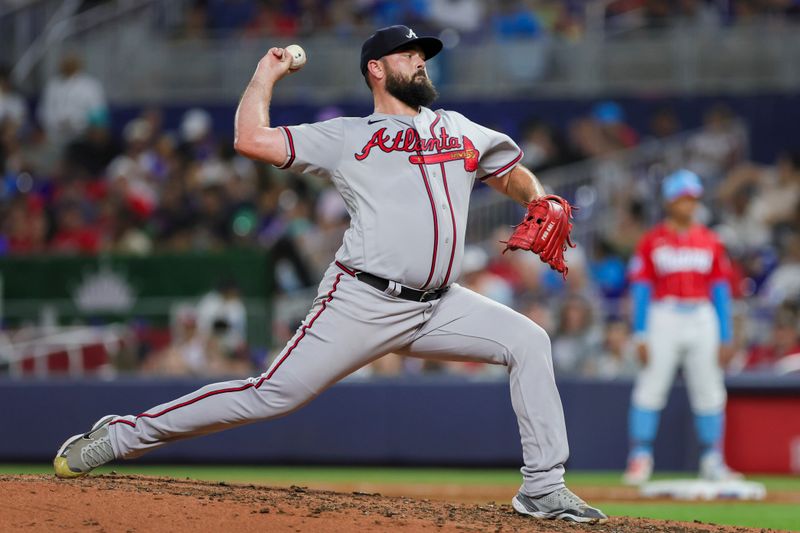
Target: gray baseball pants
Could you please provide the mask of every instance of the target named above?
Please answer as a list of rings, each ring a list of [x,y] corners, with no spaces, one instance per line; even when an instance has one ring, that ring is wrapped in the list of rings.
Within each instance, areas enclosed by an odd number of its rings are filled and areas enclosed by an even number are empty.
[[[134,458],[175,440],[207,434],[245,424],[280,417],[299,409],[329,387],[357,369],[390,352],[428,359],[474,361],[508,366],[512,404],[518,420],[524,459],[522,492],[531,496],[546,494],[563,486],[563,465],[569,454],[562,406],[554,379],[549,336],[543,329],[521,314],[456,284],[440,299],[428,302],[413,302],[390,296],[358,280],[334,264],[324,276],[310,313],[294,336],[266,372],[257,377],[211,384],[178,399],[155,407],[141,414],[121,417],[109,424],[111,442],[116,458]]]

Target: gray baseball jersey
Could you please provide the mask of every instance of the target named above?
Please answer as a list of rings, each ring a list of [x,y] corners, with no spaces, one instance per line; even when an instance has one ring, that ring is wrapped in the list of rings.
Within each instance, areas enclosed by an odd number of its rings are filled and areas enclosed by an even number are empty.
[[[476,180],[502,174],[513,168],[523,155],[519,147],[506,135],[478,125],[456,112],[423,108],[417,116],[374,114],[364,118],[338,118],[323,122],[281,128],[286,140],[288,159],[282,167],[331,179],[344,198],[352,223],[335,258],[351,268],[396,281],[408,286],[425,289],[445,286],[458,278],[463,251],[470,193]]]
[[[115,418],[108,426],[116,458],[132,458],[179,439],[201,435],[244,424],[279,417],[302,407],[337,381],[388,352],[429,359],[477,361],[508,366],[512,404],[518,420],[524,460],[522,492],[534,497],[561,488],[568,449],[563,412],[553,373],[550,344],[547,333],[525,316],[452,282],[458,276],[465,233],[469,195],[475,180],[506,173],[521,159],[521,151],[507,136],[476,125],[457,113],[424,109],[415,117],[374,114],[365,118],[342,118],[316,124],[283,127],[289,156],[283,167],[330,178],[344,197],[352,220],[336,259],[327,270],[308,316],[267,370],[259,376],[209,385],[195,392],[137,414]],[[379,290],[355,277],[355,271],[362,271],[416,288],[450,287],[441,298],[425,302],[401,299],[396,292]]]

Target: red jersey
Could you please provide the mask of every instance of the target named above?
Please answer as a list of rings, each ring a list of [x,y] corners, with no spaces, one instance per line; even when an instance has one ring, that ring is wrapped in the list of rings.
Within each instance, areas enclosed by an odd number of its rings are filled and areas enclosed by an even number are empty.
[[[709,299],[712,284],[718,281],[728,281],[730,274],[730,264],[721,242],[711,230],[699,224],[695,224],[683,232],[677,232],[661,222],[644,235],[638,245],[630,266],[630,278],[632,282],[650,282],[653,288],[653,296],[655,300],[671,297],[686,299]]]

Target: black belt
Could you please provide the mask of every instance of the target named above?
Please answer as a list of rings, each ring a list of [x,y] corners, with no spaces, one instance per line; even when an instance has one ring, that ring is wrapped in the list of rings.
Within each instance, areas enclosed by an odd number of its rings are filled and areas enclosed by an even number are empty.
[[[358,272],[346,267],[337,261],[336,264],[347,273],[359,280],[389,295],[395,296],[402,299],[419,302],[426,302],[439,299],[449,290],[449,286],[441,288],[426,290],[417,290],[389,280],[364,272]]]
[[[420,302],[427,302],[441,298],[449,289],[449,287],[426,290],[417,290],[365,272],[356,272],[355,277],[359,280],[381,291],[405,300]],[[396,284],[393,291],[388,290],[391,284]]]

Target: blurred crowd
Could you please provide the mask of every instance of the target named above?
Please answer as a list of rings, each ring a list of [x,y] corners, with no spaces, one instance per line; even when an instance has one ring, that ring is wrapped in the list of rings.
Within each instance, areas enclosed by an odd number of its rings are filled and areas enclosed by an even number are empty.
[[[144,109],[139,116],[127,123],[119,136],[113,134],[101,84],[81,71],[79,58],[68,55],[61,64],[61,72],[48,83],[33,116],[28,116],[26,101],[9,87],[8,71],[0,72],[0,167],[3,176],[2,205],[3,225],[0,234],[0,253],[14,255],[38,253],[73,254],[93,254],[103,252],[146,254],[156,251],[209,251],[239,244],[259,244],[280,249],[288,258],[296,254],[289,242],[296,236],[308,233],[312,207],[310,203],[323,185],[296,179],[236,155],[230,138],[215,138],[211,115],[202,109],[187,110],[176,132],[162,129],[162,115],[158,109]],[[341,222],[341,212],[324,214],[318,227]],[[311,279],[298,260],[295,264],[303,286]]]
[[[771,166],[750,162],[747,126],[727,107],[719,103],[707,108],[701,129],[688,132],[672,108],[657,109],[644,132],[627,123],[623,107],[605,100],[563,129],[533,117],[520,124],[518,140],[526,155],[523,163],[547,181],[567,165],[589,160],[590,185],[582,196],[571,190],[563,193],[582,207],[578,224],[593,225],[592,245],[569,251],[570,275],[566,284],[531,254],[502,254],[499,242],[508,236],[508,225],[498,226],[491,238],[472,243],[466,250],[461,283],[531,317],[552,335],[555,368],[559,374],[610,378],[634,375],[636,367],[628,324],[626,265],[639,238],[659,218],[658,181],[668,169],[684,166],[701,175],[706,187],[702,220],[718,232],[734,262],[733,292],[737,299],[737,355],[729,371],[793,369],[790,355],[800,352],[800,151],[784,151]],[[349,221],[343,201],[329,183],[253,163],[233,152],[231,139],[218,137],[210,114],[199,108],[186,111],[176,131],[165,130],[159,109],[145,109],[113,135],[102,84],[83,71],[79,57],[66,55],[57,74],[47,83],[34,110],[12,87],[7,68],[0,71],[0,255],[121,253],[145,255],[158,251],[216,251],[238,245],[268,248],[275,258],[277,291],[286,295],[315,286],[339,244]],[[215,330],[198,316],[181,315],[171,348],[155,361],[143,358],[145,370],[203,373],[203,360],[198,358]],[[502,372],[484,365],[436,364],[389,357],[364,370],[363,375],[444,371],[471,374]],[[276,347],[290,338],[303,314],[274,324]],[[318,121],[341,114],[336,107],[319,109]],[[241,344],[228,349],[238,363],[246,360]],[[233,293],[219,301],[236,300],[239,296]],[[483,186],[475,194],[489,194]]]
[[[509,38],[536,38],[546,35],[555,35],[568,39],[579,39],[586,31],[588,2],[584,0],[407,0],[197,0],[191,4],[180,24],[172,29],[176,37],[201,38],[221,35],[299,37],[323,33],[343,37],[368,34],[375,28],[400,23],[413,27],[419,32],[437,33],[447,29],[468,40],[480,40],[488,37]],[[800,3],[794,0],[684,0],[677,2],[663,0],[618,0],[607,2],[600,14],[613,33],[647,30],[668,27],[674,23],[716,26],[747,21],[765,15],[792,16],[800,14]]]
[[[339,37],[361,36],[370,34],[375,28],[396,24],[403,24],[413,27],[419,33],[439,32],[445,29],[456,32],[465,39],[481,40],[489,36],[535,38],[547,33],[556,33],[577,36],[580,28],[576,15],[581,9],[581,2],[545,0],[536,1],[508,0],[493,2],[482,0],[463,0],[401,1],[395,0],[269,1],[247,0],[202,0],[193,3],[181,25],[174,29],[177,37],[194,38],[236,34],[246,37],[268,36],[299,37],[323,33]]]
[[[800,369],[800,157],[800,148],[781,151],[773,164],[763,165],[749,161],[749,138],[746,124],[725,104],[713,104],[705,111],[702,128],[687,132],[671,108],[658,109],[652,115],[647,131],[638,132],[626,122],[623,108],[611,101],[597,103],[589,115],[572,122],[563,133],[536,120],[522,130],[520,144],[526,152],[525,163],[548,183],[548,177],[564,178],[563,164],[584,159],[592,163],[572,166],[574,174],[586,173],[590,186],[556,189],[585,209],[577,216],[596,229],[590,247],[569,250],[570,276],[565,284],[530,256],[493,253],[485,248],[467,253],[485,254],[486,265],[462,280],[468,285],[527,314],[552,334],[554,364],[558,373],[604,378],[635,375],[637,364],[629,331],[630,303],[627,298],[627,265],[638,242],[646,230],[661,219],[663,206],[659,199],[660,179],[670,171],[684,166],[702,177],[706,191],[699,221],[711,227],[721,238],[734,266],[730,281],[736,303],[736,355],[727,370],[731,373],[754,371],[794,372]],[[499,229],[495,241],[502,239],[504,229]]]

